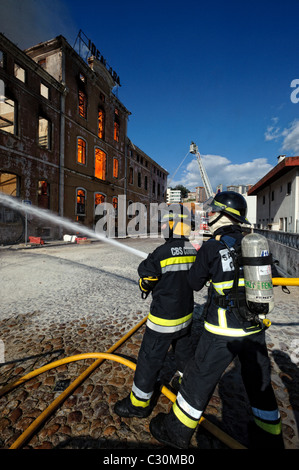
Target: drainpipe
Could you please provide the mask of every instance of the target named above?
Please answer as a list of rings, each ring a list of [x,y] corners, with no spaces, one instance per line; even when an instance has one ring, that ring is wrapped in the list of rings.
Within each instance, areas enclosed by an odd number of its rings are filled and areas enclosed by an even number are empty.
[[[61,100],[60,123],[60,151],[59,174],[59,214],[62,218],[64,215],[64,179],[65,147],[65,98],[67,91],[66,85],[61,95]],[[62,65],[61,63],[62,71],[62,83],[65,84],[65,55],[63,50],[62,52]],[[62,238],[63,233],[63,229],[60,225],[59,230],[59,237]]]

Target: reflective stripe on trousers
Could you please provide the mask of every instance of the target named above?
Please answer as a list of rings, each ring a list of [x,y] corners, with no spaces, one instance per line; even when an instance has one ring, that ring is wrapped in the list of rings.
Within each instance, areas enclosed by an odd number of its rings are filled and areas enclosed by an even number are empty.
[[[176,319],[169,320],[158,317],[151,314],[148,315],[147,323],[146,323],[149,328],[157,332],[164,333],[173,333],[181,330],[187,327],[191,323],[192,319],[193,312],[186,316]]]

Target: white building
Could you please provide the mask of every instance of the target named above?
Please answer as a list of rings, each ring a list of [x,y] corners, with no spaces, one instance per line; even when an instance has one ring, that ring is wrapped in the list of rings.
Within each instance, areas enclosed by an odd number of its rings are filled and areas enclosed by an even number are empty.
[[[248,194],[249,198],[256,195],[257,201],[257,213],[256,222],[257,228],[288,232],[293,233],[299,233],[299,156],[289,157],[279,156],[277,165],[259,181],[255,185],[249,189]]]
[[[168,204],[176,203],[180,203],[181,201],[181,190],[173,190],[169,188],[167,188],[167,195],[166,200]]]

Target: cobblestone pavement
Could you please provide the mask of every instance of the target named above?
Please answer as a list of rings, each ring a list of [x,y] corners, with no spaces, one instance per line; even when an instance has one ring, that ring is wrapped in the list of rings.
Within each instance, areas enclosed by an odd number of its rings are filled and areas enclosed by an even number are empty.
[[[81,353],[105,352],[149,314],[150,297],[142,301],[137,284],[137,268],[141,258],[107,244],[90,240],[83,244],[50,244],[36,248],[21,246],[0,248],[1,292],[0,333],[0,383],[1,387],[53,361]],[[146,419],[121,419],[113,411],[114,403],[130,392],[134,372],[125,365],[106,359],[89,377],[85,379],[33,435],[21,447],[29,449],[161,449],[161,445],[149,433],[149,420],[160,411],[167,412],[171,406],[170,399],[161,393],[152,415]],[[273,383],[283,422],[285,449],[298,449],[299,395],[298,351],[299,347],[299,287],[289,287],[290,294],[284,293],[280,287],[275,287],[275,310],[271,316],[272,324],[267,333],[267,339],[272,368]],[[0,398],[0,448],[7,450],[28,427],[56,398],[65,388],[84,372],[95,359],[85,359],[56,367],[20,385]],[[243,445],[247,446],[247,422],[252,419],[240,375],[239,365],[237,361],[228,368],[212,396],[205,414],[206,421],[212,423]],[[226,449],[226,445],[200,425],[191,442],[193,449]],[[142,326],[113,353],[136,362],[144,327]],[[193,336],[195,343],[201,331],[200,315],[206,299],[206,289],[194,295],[196,303]],[[148,253],[161,243],[161,239],[127,239],[120,242]],[[172,391],[169,381],[174,373],[171,350],[160,380]]]

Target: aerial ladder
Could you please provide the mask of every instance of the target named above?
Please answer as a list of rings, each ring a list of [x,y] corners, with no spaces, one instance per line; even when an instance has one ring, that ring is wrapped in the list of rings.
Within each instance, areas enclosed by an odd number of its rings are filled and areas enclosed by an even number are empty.
[[[199,167],[202,180],[206,193],[207,199],[214,196],[214,191],[213,193],[212,187],[207,174],[199,153],[197,145],[193,142],[191,142],[189,153],[196,155]]]

